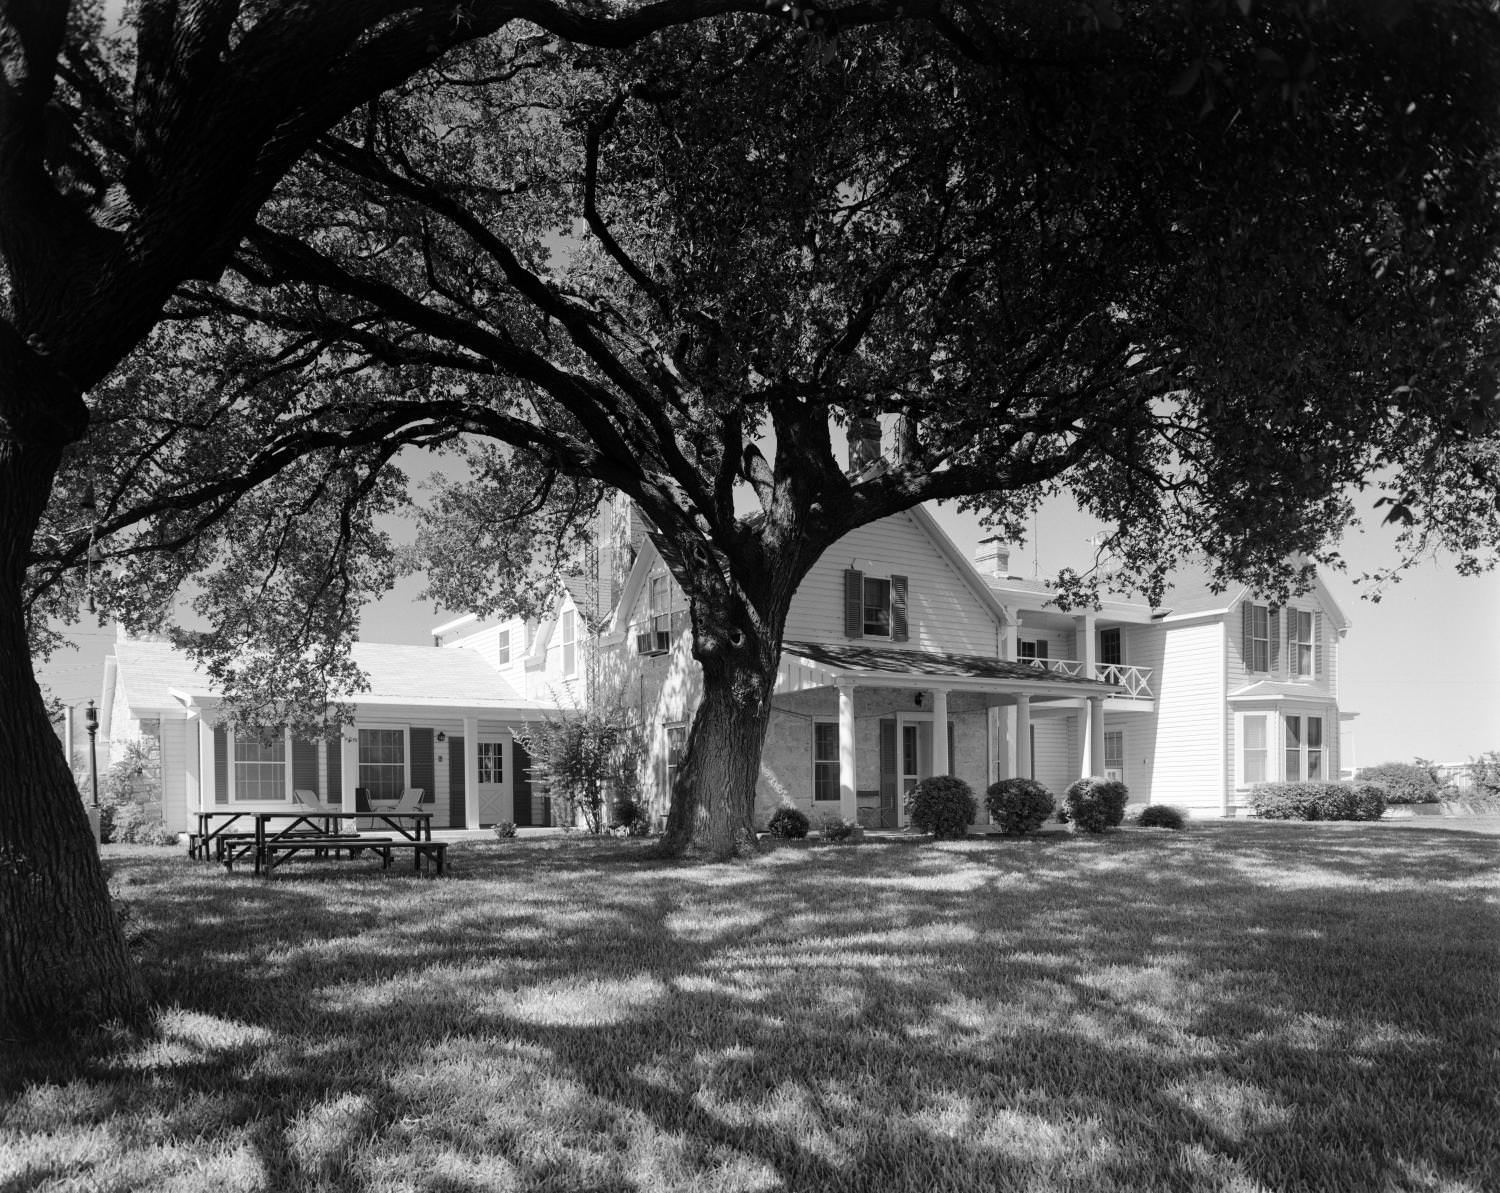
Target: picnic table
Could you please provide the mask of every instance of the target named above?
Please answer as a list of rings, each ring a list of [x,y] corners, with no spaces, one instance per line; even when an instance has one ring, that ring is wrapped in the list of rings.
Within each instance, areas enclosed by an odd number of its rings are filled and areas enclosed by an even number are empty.
[[[381,854],[385,868],[389,867],[394,850],[411,849],[415,868],[420,870],[424,860],[432,862],[438,874],[443,872],[446,844],[432,841],[431,812],[385,812],[303,809],[280,811],[244,811],[224,810],[198,813],[198,833],[190,835],[189,855],[199,859],[211,856],[231,871],[237,861],[252,860],[255,873],[268,875],[282,859],[309,850],[319,857],[346,852],[355,857],[367,849]],[[369,836],[357,831],[343,831],[341,821],[352,820],[378,823],[386,835]]]

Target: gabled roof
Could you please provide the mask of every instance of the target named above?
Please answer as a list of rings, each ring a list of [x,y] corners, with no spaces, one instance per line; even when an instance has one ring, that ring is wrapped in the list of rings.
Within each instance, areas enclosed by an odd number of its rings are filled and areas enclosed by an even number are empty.
[[[549,707],[520,696],[477,652],[412,645],[356,642],[351,649],[351,658],[367,677],[369,690],[351,694],[355,706],[408,705],[529,711]],[[186,653],[165,642],[125,640],[115,644],[119,683],[124,686],[126,702],[134,714],[182,710],[188,704],[216,703],[219,693]]]
[[[1231,584],[1222,591],[1214,593],[1207,569],[1196,568],[1175,574],[1163,598],[1163,604],[1152,613],[1156,621],[1226,613],[1247,596],[1255,596],[1244,583]],[[1347,628],[1351,623],[1316,572],[1310,591],[1338,628]]]

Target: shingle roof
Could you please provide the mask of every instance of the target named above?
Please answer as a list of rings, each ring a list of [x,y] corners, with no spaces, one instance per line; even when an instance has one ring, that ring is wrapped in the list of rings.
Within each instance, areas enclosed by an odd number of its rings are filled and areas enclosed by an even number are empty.
[[[481,707],[541,708],[537,702],[523,698],[476,652],[463,649],[441,649],[426,646],[356,642],[351,649],[352,660],[367,676],[370,689],[353,695],[354,704],[412,704]],[[217,695],[213,685],[185,653],[165,642],[126,640],[115,643],[119,680],[124,686],[127,700],[133,709],[162,709],[182,706],[171,690],[205,698]]]
[[[837,668],[897,675],[997,679],[1077,685],[1093,688],[1113,687],[1098,681],[1039,669],[1031,664],[982,656],[908,650],[859,645],[800,641],[785,641],[783,646],[786,651],[817,663]]]

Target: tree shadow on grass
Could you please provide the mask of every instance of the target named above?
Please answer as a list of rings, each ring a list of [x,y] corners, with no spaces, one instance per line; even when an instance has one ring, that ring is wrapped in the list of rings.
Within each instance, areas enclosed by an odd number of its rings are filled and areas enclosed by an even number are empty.
[[[6,1093],[5,1131],[36,1118],[39,1086],[71,1091],[54,1110],[70,1131],[101,1124],[181,1159],[209,1150],[218,1168],[246,1164],[273,1188],[1102,1188],[1320,1187],[1330,1172],[1348,1187],[1418,1187],[1421,1174],[1462,1182],[1494,1151],[1478,1099],[1496,959],[1493,911],[1462,886],[1485,881],[1473,847],[1453,844],[1441,885],[1407,882],[1404,847],[1351,856],[1345,839],[1253,832],[1199,834],[783,850],[756,864],[701,868],[660,862],[631,849],[459,851],[452,882],[317,872],[264,882],[127,861],[114,868],[118,887],[139,910],[148,976],[169,1006],[156,1038],[107,1036]],[[1440,1080],[1455,1091],[1414,1108],[1409,1091]]]

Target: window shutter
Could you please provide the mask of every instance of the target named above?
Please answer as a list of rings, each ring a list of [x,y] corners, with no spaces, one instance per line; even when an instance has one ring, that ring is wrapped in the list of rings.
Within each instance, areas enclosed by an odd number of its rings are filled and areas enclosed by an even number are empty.
[[[1323,674],[1323,643],[1321,631],[1321,616],[1320,612],[1313,612],[1312,617],[1313,651],[1314,656],[1313,669],[1313,678],[1320,678]]]
[[[213,731],[214,739],[214,770],[215,804],[229,804],[228,734],[222,726],[215,726]]]
[[[342,737],[332,737],[327,740],[325,748],[327,779],[327,791],[324,797],[324,803],[342,805]]]
[[[450,736],[448,740],[449,754],[448,770],[449,784],[450,808],[448,824],[454,827],[464,827],[466,823],[465,750],[465,739],[461,736]]]
[[[292,746],[292,772],[294,789],[311,790],[321,798],[322,793],[319,778],[318,751],[316,743],[293,737]]]
[[[413,727],[409,729],[410,741],[410,764],[411,786],[423,789],[422,804],[431,804],[435,802],[434,729]]]
[[[1271,607],[1268,612],[1268,669],[1270,674],[1274,675],[1278,673],[1280,664],[1281,642],[1280,626],[1281,610],[1276,607]],[[1295,631],[1291,628],[1296,624],[1295,612],[1291,612],[1287,618],[1289,634]]]
[[[890,579],[891,589],[891,640],[903,642],[908,641],[908,580],[906,576],[892,575]]]
[[[1253,609],[1251,604],[1247,601],[1241,604],[1242,620],[1242,658],[1244,667],[1247,672],[1253,671]]]
[[[863,637],[863,572],[853,569],[846,569],[844,574],[845,608],[844,623],[845,637],[856,639]]]

